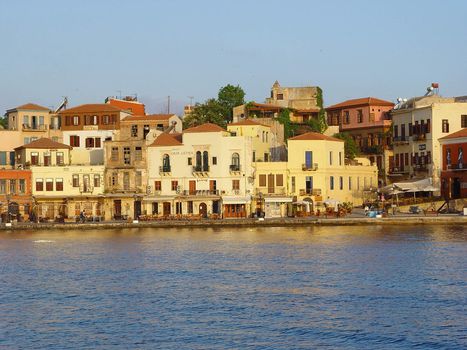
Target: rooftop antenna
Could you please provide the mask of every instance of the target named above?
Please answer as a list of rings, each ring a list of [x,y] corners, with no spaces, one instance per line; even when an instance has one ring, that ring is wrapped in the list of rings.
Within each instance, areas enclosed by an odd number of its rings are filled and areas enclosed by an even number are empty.
[[[188,97],[190,100],[190,106],[194,105],[193,104],[193,102],[194,96],[188,96]]]
[[[167,96],[168,100],[167,107],[167,114],[170,114],[170,96]]]
[[[117,94],[118,92],[119,94],[117,98],[119,99],[122,99],[122,90],[117,90]]]

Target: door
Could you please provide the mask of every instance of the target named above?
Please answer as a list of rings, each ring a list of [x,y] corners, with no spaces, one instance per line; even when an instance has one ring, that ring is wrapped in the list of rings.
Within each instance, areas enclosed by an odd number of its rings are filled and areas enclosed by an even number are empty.
[[[204,218],[208,217],[207,216],[207,206],[204,202],[199,205],[199,214]]]
[[[306,169],[310,169],[312,167],[313,161],[312,155],[312,151],[306,151],[305,154],[305,163]]]
[[[194,180],[190,180],[189,183],[189,194],[192,195],[196,194],[196,181]]]
[[[134,201],[134,218],[136,221],[141,214],[141,201],[137,200],[139,201]]]
[[[171,213],[171,203],[169,202],[164,202],[163,205],[163,215],[165,216],[169,216]]]
[[[116,219],[120,219],[121,217],[121,200],[114,200],[114,218]]]
[[[460,178],[454,178],[452,184],[451,198],[457,199],[455,198],[460,198],[461,190],[461,185]]]

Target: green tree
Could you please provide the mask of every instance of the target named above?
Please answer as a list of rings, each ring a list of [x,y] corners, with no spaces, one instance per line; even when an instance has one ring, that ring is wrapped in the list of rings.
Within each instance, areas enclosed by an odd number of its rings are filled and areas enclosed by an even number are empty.
[[[218,125],[222,127],[226,126],[225,114],[225,109],[216,99],[212,98],[201,104],[197,103],[193,109],[193,111],[183,119],[184,128],[194,127],[206,123],[213,123]]]
[[[296,127],[297,126],[293,124],[290,119],[290,110],[286,108],[279,113],[279,114],[277,118],[277,121],[284,126],[284,139],[286,140],[295,135]]]
[[[326,115],[325,110],[323,104],[323,93],[321,88],[317,86],[317,94],[316,98],[317,102],[317,106],[321,109],[318,113],[317,119],[311,119],[309,125],[313,130],[320,133],[324,133],[326,130],[328,126],[326,120]]]
[[[310,130],[314,132],[321,133],[321,134],[325,132],[327,128],[327,125],[322,123],[318,118],[312,118],[308,120],[307,125],[310,129]]]
[[[1,117],[0,118],[0,129],[7,129],[8,127],[8,118],[5,116]]]
[[[338,138],[344,141],[345,155],[346,158],[353,159],[359,154],[359,150],[357,145],[353,139],[348,133],[344,132],[340,133],[339,133],[332,135],[336,138]]]
[[[218,103],[225,109],[223,114],[227,117],[227,121],[231,122],[233,118],[233,108],[237,106],[241,105],[245,103],[244,96],[245,98],[245,93],[243,89],[239,85],[235,86],[229,84],[220,88],[218,94]]]

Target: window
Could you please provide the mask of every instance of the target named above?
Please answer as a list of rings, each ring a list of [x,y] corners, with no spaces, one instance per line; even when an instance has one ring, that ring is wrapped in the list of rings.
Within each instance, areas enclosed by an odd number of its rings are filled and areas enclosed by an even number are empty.
[[[192,165],[192,158],[190,157],[187,158],[187,163],[188,165]]]
[[[230,170],[235,171],[240,171],[240,157],[238,153],[233,153],[231,159],[231,163]]]
[[[132,125],[131,128],[131,137],[137,137],[138,135],[138,125]]]
[[[339,178],[339,186],[340,190],[343,190],[343,178],[341,175]]]
[[[141,161],[142,159],[142,147],[135,147],[135,161]]]
[[[329,153],[329,165],[332,165],[333,163],[333,153],[331,150]]]
[[[56,155],[56,164],[59,165],[63,165],[64,163],[64,153],[62,152],[57,152]]]
[[[311,176],[306,176],[305,180],[305,184],[306,194],[312,194],[313,190],[313,177]]]
[[[256,156],[255,158],[256,154],[254,150],[252,156],[252,161],[255,162],[256,160]]]
[[[46,181],[46,191],[53,191],[53,179],[49,178],[47,178]]]
[[[155,181],[154,183],[154,187],[155,191],[161,191],[161,181]]]
[[[126,190],[130,190],[130,173],[128,172],[124,172],[123,175],[123,189]]]
[[[413,127],[411,122],[410,124],[409,122],[408,127],[409,136],[412,136],[413,134]]]
[[[217,165],[217,157],[212,157],[212,163],[213,165]]]
[[[44,153],[44,166],[50,166],[51,164],[51,154],[49,153]]]
[[[55,181],[55,185],[56,191],[63,191],[63,179],[61,178],[57,178]]]
[[[80,147],[80,140],[79,136],[75,135],[70,135],[70,146],[75,147]]]
[[[27,127],[28,129],[29,125],[29,116],[25,115],[24,117],[23,115],[23,127]]]
[[[111,160],[114,161],[118,161],[118,157],[120,156],[118,156],[119,150],[118,152],[118,147],[112,147],[111,152]]]
[[[292,176],[291,179],[291,189],[292,193],[295,193],[296,188],[295,177],[296,176]]]
[[[232,190],[240,190],[240,180],[232,180]]]
[[[409,153],[405,153],[404,156],[404,162],[405,166],[408,166],[409,164]]]
[[[79,187],[79,175],[75,174],[73,175],[72,176],[72,186],[76,188],[77,187]]]
[[[427,151],[426,159],[426,163],[429,164],[431,164],[431,151]]]
[[[330,190],[334,190],[334,177],[332,176],[330,176]]]
[[[85,147],[88,148],[93,148],[94,146],[94,138],[92,137],[90,137],[85,139]]]
[[[40,130],[41,129],[43,129],[44,123],[44,116],[39,116],[39,126],[41,126]]]
[[[349,190],[352,190],[352,177],[349,176],[348,181],[348,186]]]
[[[130,165],[131,163],[131,155],[130,148],[128,147],[124,147],[123,152],[124,160],[124,164],[126,165]]]
[[[93,181],[95,189],[96,187],[100,187],[100,175],[98,174],[94,174]]]
[[[447,119],[443,119],[442,122],[442,132],[445,133],[449,133],[449,121]]]
[[[10,187],[9,192],[12,194],[16,194],[17,192],[16,183],[16,179],[10,179]]]
[[[278,93],[277,96],[277,100],[283,100],[284,98],[284,97],[282,93]]]
[[[135,176],[135,185],[138,187],[142,186],[142,172],[140,171],[136,171]]]
[[[393,130],[393,134],[395,139],[397,139],[399,137],[398,126],[399,125],[394,125]]]
[[[307,169],[311,168],[313,163],[313,152],[311,151],[305,151],[305,165]]]
[[[73,125],[77,126],[78,124],[79,126],[79,116],[74,116],[73,115],[72,120]]]
[[[157,215],[158,213],[158,204],[157,202],[153,202],[152,205],[152,213],[153,215]]]
[[[7,161],[6,152],[2,152],[4,151],[0,152],[0,165],[7,165]]]
[[[95,140],[95,146],[96,148],[100,148],[101,146],[101,139],[100,137],[96,137]]]
[[[106,125],[109,124],[110,119],[109,116],[110,115],[103,115],[101,118],[102,124]]]
[[[39,178],[37,178],[36,181],[36,191],[43,191],[43,179]]]
[[[111,186],[117,186],[118,184],[118,172],[113,172],[111,178]]]
[[[461,115],[461,127],[463,128],[467,128],[467,115]]]
[[[25,179],[19,179],[19,192],[20,194],[24,194],[26,191],[26,184]]]
[[[339,152],[339,164],[341,167],[342,163],[342,152]]]
[[[203,154],[203,171],[209,171],[209,156],[207,151],[204,151]]]
[[[193,201],[188,201],[187,204],[187,213],[189,214],[193,214]]]
[[[39,156],[38,152],[31,152],[31,165],[38,165],[39,163]]]
[[[195,166],[197,171],[201,171],[202,169],[202,156],[200,151],[197,151],[196,154],[196,166]]]
[[[363,110],[359,109],[358,111],[357,109],[357,122],[359,123],[363,123]]]
[[[177,191],[178,187],[178,181],[176,180],[172,180],[171,183],[171,190],[173,191]]]
[[[266,175],[264,174],[260,174],[259,177],[259,186],[262,187],[266,187]]]
[[[0,179],[0,192],[1,194],[5,194],[6,192],[6,180],[4,179]]]
[[[28,137],[24,137],[23,142],[25,144],[29,144],[30,142],[30,138]]]
[[[283,174],[276,174],[276,186],[281,186],[285,185],[283,183]]]
[[[170,156],[168,154],[164,154],[163,156],[163,160],[162,171],[165,172],[169,172],[171,171],[170,160]]]
[[[346,124],[350,124],[350,115],[349,111],[344,111],[344,123]]]
[[[210,180],[209,185],[209,186],[211,193],[215,192],[217,189],[217,181],[215,180]]]

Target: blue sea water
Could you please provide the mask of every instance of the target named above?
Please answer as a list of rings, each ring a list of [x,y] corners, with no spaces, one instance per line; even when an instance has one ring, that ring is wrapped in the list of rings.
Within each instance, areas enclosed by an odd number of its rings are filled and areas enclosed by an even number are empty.
[[[410,349],[467,349],[467,229],[461,226],[357,226],[340,227],[173,229],[137,229],[76,231],[0,232],[0,349]]]

